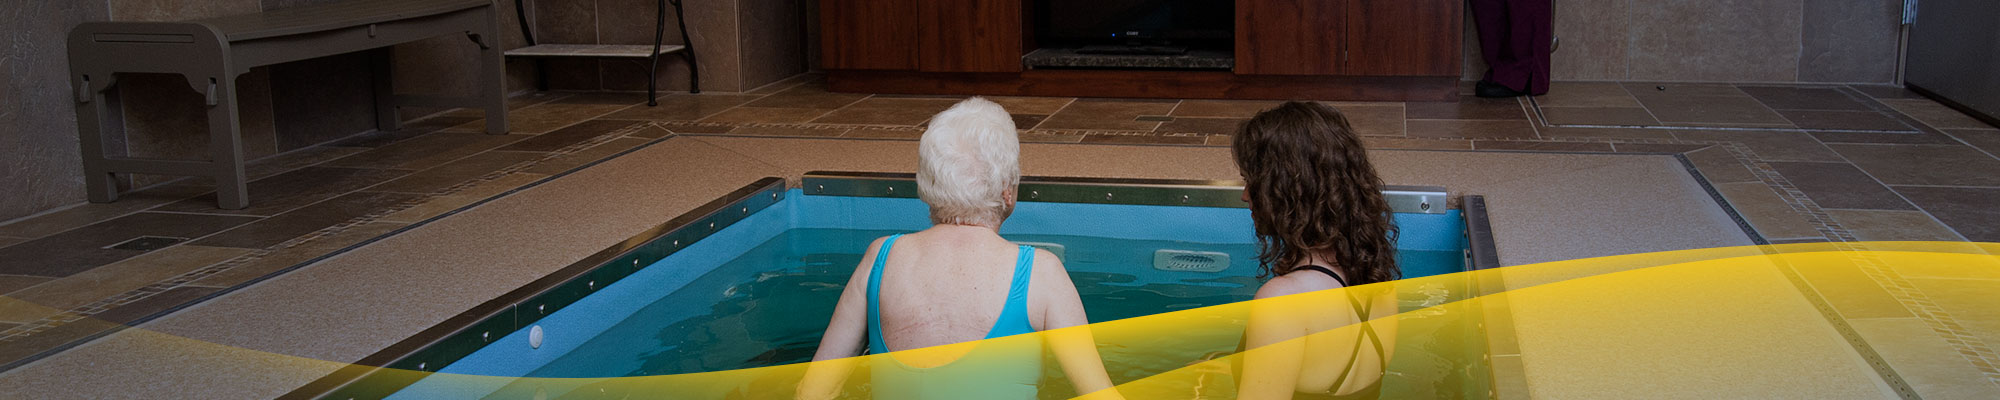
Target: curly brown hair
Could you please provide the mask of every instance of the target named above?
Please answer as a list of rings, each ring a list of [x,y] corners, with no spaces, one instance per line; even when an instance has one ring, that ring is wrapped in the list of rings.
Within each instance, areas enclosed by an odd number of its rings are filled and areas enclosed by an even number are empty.
[[[1262,112],[1244,124],[1233,139],[1232,152],[1244,179],[1260,250],[1261,279],[1283,275],[1293,271],[1313,253],[1329,254],[1352,286],[1397,280],[1401,275],[1394,258],[1394,243],[1399,232],[1392,222],[1390,210],[1381,193],[1384,183],[1372,167],[1360,140],[1342,113],[1325,104],[1293,101]]]

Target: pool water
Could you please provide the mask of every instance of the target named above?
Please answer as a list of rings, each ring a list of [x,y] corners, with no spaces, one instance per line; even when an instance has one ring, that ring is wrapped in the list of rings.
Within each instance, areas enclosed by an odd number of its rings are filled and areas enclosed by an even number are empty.
[[[526,375],[543,378],[582,378],[666,375],[770,366],[810,361],[842,290],[871,240],[901,231],[792,228],[663,297],[564,356]],[[1093,323],[1249,300],[1258,288],[1254,244],[1223,244],[1045,235],[1008,235],[1011,241],[1062,244],[1065,261]],[[1242,328],[1207,325],[1213,329],[1189,331],[1143,347],[1183,349],[1183,358],[1161,358],[1155,350],[1141,356],[1118,345],[1100,349],[1115,382],[1126,382],[1184,366],[1210,352],[1235,350]],[[1442,372],[1465,371],[1472,366],[1456,364],[1453,357],[1425,354],[1426,339],[1455,340],[1431,335],[1411,335],[1424,327],[1406,322],[1399,350],[1388,383],[1392,387],[1417,385],[1429,380],[1445,388],[1455,387]],[[1228,253],[1230,268],[1221,272],[1171,272],[1152,269],[1153,249],[1174,249]],[[1451,251],[1401,251],[1397,261],[1412,277],[1462,269],[1462,253]],[[1044,388],[1046,398],[1066,398],[1073,394],[1057,375]],[[1404,390],[1435,394],[1417,397],[1452,398],[1451,393],[1410,386]]]
[[[524,377],[534,379],[421,379],[390,398],[486,397],[507,398],[561,398],[583,396],[582,381],[558,384],[542,378],[602,378],[673,375],[809,362],[844,286],[869,243],[880,237],[929,227],[926,205],[915,199],[804,195],[794,188],[782,200],[533,322],[536,327],[507,334],[437,371],[458,376]],[[1011,241],[1057,244],[1092,322],[1110,321],[1250,300],[1258,286],[1255,249],[1247,209],[1224,208],[1022,202],[1001,231]],[[1434,307],[1469,297],[1463,281],[1445,279],[1396,284],[1402,311],[1395,354],[1382,383],[1385,398],[1485,398],[1489,380],[1476,313],[1465,307]],[[1123,383],[1180,368],[1235,349],[1242,333],[1240,317],[1176,323],[1172,334],[1099,335],[1099,349],[1114,382]],[[1402,231],[1396,256],[1406,278],[1455,273],[1464,269],[1464,227],[1457,210],[1441,214],[1395,214]],[[1226,267],[1202,272],[1154,268],[1156,249],[1226,254]],[[1065,398],[1075,395],[1052,359],[1041,392],[1042,398]],[[1223,382],[1203,389],[1204,393],[1234,393],[1233,382]],[[760,387],[757,392],[789,395],[789,388]],[[848,386],[866,385],[867,379],[851,379]]]

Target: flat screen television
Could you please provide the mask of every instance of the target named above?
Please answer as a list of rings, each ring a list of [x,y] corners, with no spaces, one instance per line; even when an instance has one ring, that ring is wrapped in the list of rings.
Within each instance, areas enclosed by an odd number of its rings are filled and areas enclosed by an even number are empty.
[[[1195,48],[1227,48],[1231,45],[1234,32],[1234,0],[1035,0],[1034,7],[1037,41],[1043,46],[1175,46]]]

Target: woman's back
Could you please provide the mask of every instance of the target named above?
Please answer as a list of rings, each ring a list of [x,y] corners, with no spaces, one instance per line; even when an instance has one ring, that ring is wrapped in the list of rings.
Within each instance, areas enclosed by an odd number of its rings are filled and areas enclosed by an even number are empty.
[[[1345,299],[1337,303],[1315,308],[1293,310],[1302,324],[1300,334],[1305,336],[1305,349],[1294,391],[1300,393],[1342,396],[1372,392],[1377,389],[1386,368],[1385,360],[1392,359],[1395,343],[1397,305],[1392,294],[1368,295],[1374,288],[1341,290],[1342,294],[1321,293],[1330,300]],[[1340,281],[1317,269],[1301,269],[1285,276],[1301,293],[1342,289]]]
[[[1014,328],[1020,321],[1000,321],[1001,314],[1008,304],[1009,290],[1016,276],[1020,247],[991,235],[980,236],[948,231],[925,231],[900,236],[891,246],[879,277],[879,291],[874,300],[880,316],[880,335],[889,349],[875,351],[881,352],[929,347],[985,339],[992,333],[1015,334],[1026,332],[995,332],[995,328]],[[1022,310],[1031,327],[1039,330],[1037,304],[1031,294]]]

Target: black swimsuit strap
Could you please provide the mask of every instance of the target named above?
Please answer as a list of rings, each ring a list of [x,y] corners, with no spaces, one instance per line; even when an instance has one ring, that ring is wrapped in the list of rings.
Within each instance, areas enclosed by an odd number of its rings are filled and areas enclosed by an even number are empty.
[[[1346,280],[1328,268],[1316,265],[1307,265],[1303,267],[1306,268],[1311,269],[1322,273],[1334,279],[1344,287],[1350,286]]]
[[[1363,328],[1361,336],[1367,338],[1378,356],[1383,355],[1385,349],[1378,334],[1369,323],[1372,319],[1370,315],[1372,309],[1364,305],[1362,301],[1351,293],[1348,293],[1347,297]],[[1353,368],[1360,363],[1360,351],[1362,343],[1358,339],[1351,351],[1355,358],[1337,375],[1336,382],[1329,390],[1329,394],[1338,393],[1341,387],[1345,385],[1347,379]],[[1344,287],[1349,287],[1348,283],[1336,273],[1325,267],[1314,265],[1308,265],[1304,267],[1326,274],[1338,282]]]

